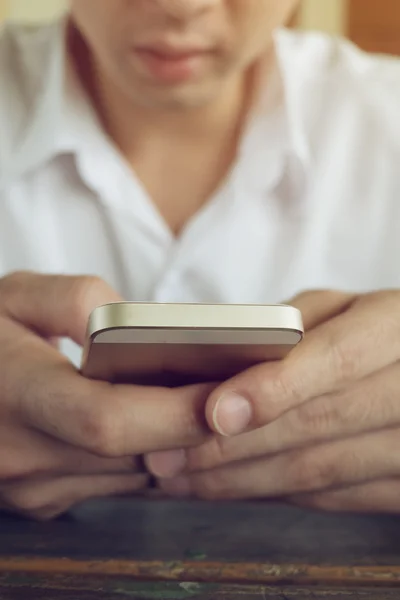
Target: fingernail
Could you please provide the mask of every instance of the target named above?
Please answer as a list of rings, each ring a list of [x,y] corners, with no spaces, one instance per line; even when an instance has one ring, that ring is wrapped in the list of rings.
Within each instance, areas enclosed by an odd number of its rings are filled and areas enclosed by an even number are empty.
[[[234,393],[229,393],[224,395],[218,400],[213,413],[213,422],[216,429],[221,435],[228,437],[237,435],[246,431],[251,422],[253,414],[251,403],[246,398]]]
[[[173,497],[183,498],[191,496],[191,488],[189,479],[186,477],[175,477],[177,478],[161,480],[159,483],[159,487],[167,494]]]
[[[147,466],[151,473],[157,477],[166,478],[171,478],[180,474],[185,469],[187,461],[185,450],[173,450],[169,451],[157,452],[149,454],[146,460]]]

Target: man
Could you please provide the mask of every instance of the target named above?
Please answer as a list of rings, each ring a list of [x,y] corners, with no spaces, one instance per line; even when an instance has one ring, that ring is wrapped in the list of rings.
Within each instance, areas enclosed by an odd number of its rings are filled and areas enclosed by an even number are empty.
[[[399,511],[400,482],[400,267],[400,167],[400,65],[396,60],[366,56],[349,44],[317,34],[291,33],[281,28],[298,3],[292,0],[71,0],[69,14],[61,22],[38,28],[5,27],[0,42],[0,422],[0,507],[41,519],[50,518],[89,498],[142,491],[149,481],[140,456],[166,493],[207,498],[280,498],[318,508]],[[301,308],[307,329],[306,341],[282,363],[258,366],[215,389],[206,385],[174,390],[109,385],[82,379],[70,360],[79,363],[75,344],[82,345],[88,314],[97,305],[123,298],[131,300],[269,303],[287,301]]]

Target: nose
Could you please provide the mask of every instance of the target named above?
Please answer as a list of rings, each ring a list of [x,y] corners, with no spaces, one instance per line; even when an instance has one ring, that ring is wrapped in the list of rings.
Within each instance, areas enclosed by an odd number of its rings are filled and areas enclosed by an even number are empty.
[[[185,19],[192,18],[215,7],[222,2],[219,0],[144,0],[149,3],[153,1],[154,8],[161,10],[170,17],[178,19]]]

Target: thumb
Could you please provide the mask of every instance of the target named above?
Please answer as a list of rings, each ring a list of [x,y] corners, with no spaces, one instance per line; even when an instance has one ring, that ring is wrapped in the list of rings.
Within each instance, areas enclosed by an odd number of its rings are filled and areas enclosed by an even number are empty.
[[[281,362],[272,362],[258,365],[238,374],[230,380],[223,383],[213,391],[207,401],[205,412],[207,422],[210,428],[216,433],[224,435],[236,435],[247,430],[251,424],[264,424],[278,417],[281,410],[290,405],[291,399],[281,397],[290,392],[279,384],[281,373]],[[301,294],[285,304],[293,306],[301,311],[305,332],[316,328],[325,322],[345,312],[356,300],[358,296],[334,291],[309,291]],[[265,399],[268,395],[276,399],[272,402],[265,403]],[[277,393],[281,394],[280,403],[276,402]],[[288,360],[295,354],[289,354]]]
[[[0,279],[0,315],[13,320],[47,338],[68,337],[83,346],[89,315],[99,305],[121,301],[120,296],[107,284],[99,278],[82,276],[78,277],[57,275],[45,275],[26,272],[17,272]]]

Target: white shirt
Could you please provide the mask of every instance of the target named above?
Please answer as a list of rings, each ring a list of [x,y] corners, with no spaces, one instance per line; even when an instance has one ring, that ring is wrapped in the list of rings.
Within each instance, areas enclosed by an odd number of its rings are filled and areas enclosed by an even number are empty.
[[[280,94],[265,93],[243,138],[239,158],[224,186],[187,225],[179,239],[174,238],[140,183],[101,128],[95,114],[66,61],[63,21],[40,27],[6,26],[0,39],[0,275],[22,269],[51,273],[95,274],[104,278],[128,300],[234,303],[279,303],[306,289],[333,288],[359,292],[400,286],[400,60],[365,55],[348,43],[322,35],[278,30],[275,39]]]

